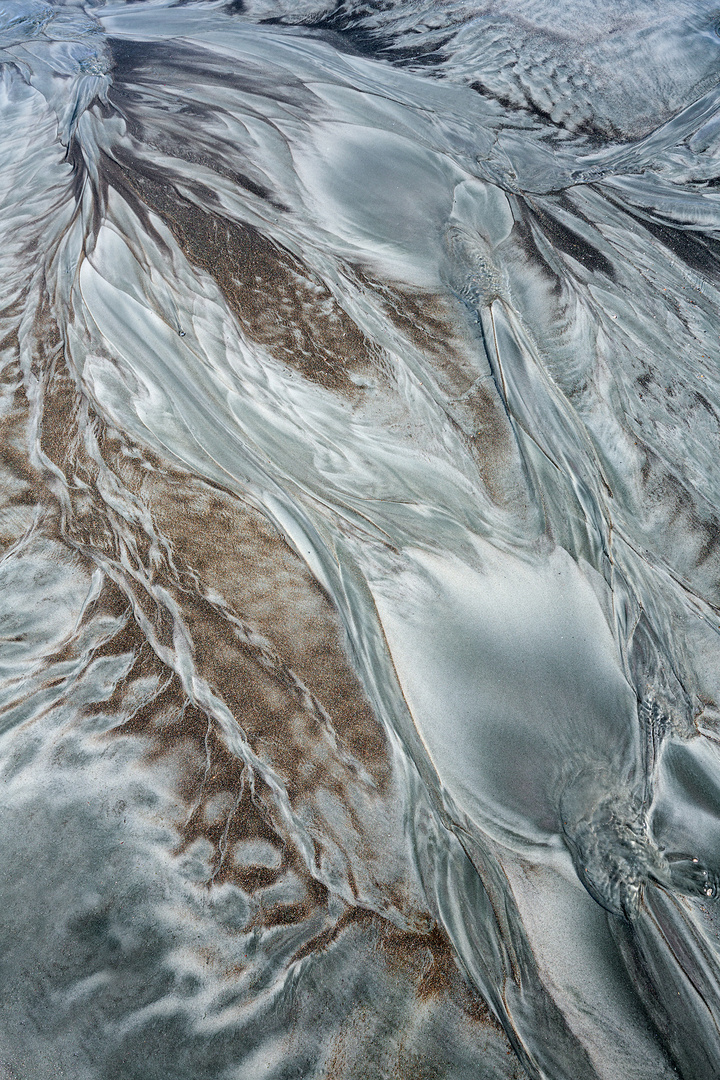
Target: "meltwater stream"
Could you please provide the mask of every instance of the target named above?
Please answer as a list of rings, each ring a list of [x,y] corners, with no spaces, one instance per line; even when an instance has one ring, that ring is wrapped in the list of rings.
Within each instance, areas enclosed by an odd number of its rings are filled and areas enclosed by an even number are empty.
[[[136,3],[4,1],[0,5],[0,769],[0,1077],[10,1080],[323,1080],[511,1080],[710,1080],[720,1075],[720,12],[705,0],[476,0],[146,0]]]

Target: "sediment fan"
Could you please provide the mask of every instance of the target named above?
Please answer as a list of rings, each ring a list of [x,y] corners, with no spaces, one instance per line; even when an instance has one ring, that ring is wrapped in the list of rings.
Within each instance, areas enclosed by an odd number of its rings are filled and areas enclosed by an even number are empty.
[[[1,535],[2,921],[3,1006],[0,1075],[92,1077],[513,1077],[711,1080],[720,1062],[718,931],[720,775],[720,420],[718,255],[720,138],[717,16],[707,5],[464,3],[20,3],[0,3]]]

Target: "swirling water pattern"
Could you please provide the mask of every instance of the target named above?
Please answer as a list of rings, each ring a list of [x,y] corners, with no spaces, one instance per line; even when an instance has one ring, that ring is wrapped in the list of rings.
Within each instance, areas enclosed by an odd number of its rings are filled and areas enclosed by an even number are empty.
[[[720,345],[720,11],[705,3],[392,0],[84,3],[0,2],[1,529],[0,668],[2,921],[0,1075],[12,1078],[461,1078],[714,1078],[720,1061],[720,745]]]

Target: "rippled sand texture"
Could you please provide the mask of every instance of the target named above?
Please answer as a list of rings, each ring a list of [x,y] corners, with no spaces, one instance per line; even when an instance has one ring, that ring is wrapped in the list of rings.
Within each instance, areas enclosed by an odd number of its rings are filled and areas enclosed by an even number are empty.
[[[714,1080],[720,1067],[720,188],[720,11],[699,0],[485,0],[269,0],[61,4],[0,2],[0,769],[0,1077],[4,1080],[520,1080]]]

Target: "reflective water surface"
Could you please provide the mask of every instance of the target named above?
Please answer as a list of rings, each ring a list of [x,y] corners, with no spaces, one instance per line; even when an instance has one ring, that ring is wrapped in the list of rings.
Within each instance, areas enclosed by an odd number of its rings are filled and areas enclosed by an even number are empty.
[[[2,774],[0,833],[0,1077],[16,1080],[291,1080],[486,1080],[710,1080],[719,1076],[720,1023],[720,9],[704,2],[545,0],[148,0],[127,2],[0,2],[0,766]]]

